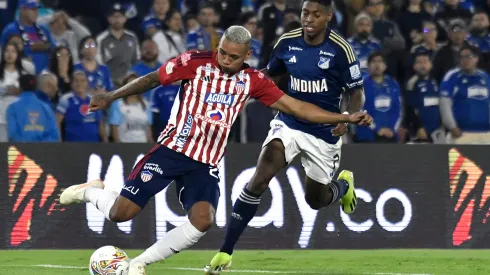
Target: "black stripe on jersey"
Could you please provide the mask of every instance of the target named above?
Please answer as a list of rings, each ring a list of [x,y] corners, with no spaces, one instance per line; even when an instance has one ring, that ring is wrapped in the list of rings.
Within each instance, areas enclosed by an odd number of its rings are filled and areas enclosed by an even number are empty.
[[[343,38],[339,35],[337,34],[333,31],[331,31],[329,37],[332,41],[340,46],[344,51],[347,57],[348,61],[349,65],[350,64],[356,61],[356,56],[350,44]]]

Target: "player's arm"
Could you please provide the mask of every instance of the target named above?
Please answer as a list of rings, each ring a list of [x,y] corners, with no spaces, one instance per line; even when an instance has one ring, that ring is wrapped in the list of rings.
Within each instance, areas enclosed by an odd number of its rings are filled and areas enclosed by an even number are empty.
[[[346,92],[342,98],[343,104],[342,102],[342,106],[345,106],[342,111],[346,111],[349,113],[353,113],[360,112],[364,106],[365,100],[364,90],[363,87],[357,87],[350,91]]]
[[[367,113],[363,113],[345,114],[334,113],[326,111],[315,105],[295,99],[285,94],[274,103],[269,106],[284,113],[292,115],[296,117],[313,123],[322,124],[354,123],[355,124],[359,123],[364,120],[366,121],[364,125],[369,125],[372,120]],[[368,117],[365,119],[363,118]]]

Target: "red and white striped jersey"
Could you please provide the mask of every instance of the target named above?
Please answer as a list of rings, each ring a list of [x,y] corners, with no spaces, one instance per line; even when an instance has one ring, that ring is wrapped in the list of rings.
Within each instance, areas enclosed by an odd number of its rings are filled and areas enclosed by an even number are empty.
[[[159,69],[160,83],[166,85],[182,79],[181,86],[172,108],[170,118],[166,127],[160,135],[158,142],[171,149],[180,152],[197,161],[215,166],[217,166],[224,153],[231,127],[246,102],[250,97],[255,98],[268,106],[276,101],[285,94],[269,79],[260,72],[245,65],[242,70],[233,75],[226,74],[220,71],[216,58],[216,53],[208,52],[187,52],[169,61]]]

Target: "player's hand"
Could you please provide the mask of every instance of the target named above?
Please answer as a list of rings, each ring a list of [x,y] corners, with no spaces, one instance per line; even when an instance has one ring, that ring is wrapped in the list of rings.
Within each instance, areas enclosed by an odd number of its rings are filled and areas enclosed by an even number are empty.
[[[333,129],[331,131],[332,135],[335,136],[342,136],[348,131],[348,127],[347,124],[343,123],[339,123],[341,124],[337,124],[337,126]]]
[[[112,102],[112,100],[110,94],[106,93],[100,93],[102,94],[97,94],[92,97],[89,106],[89,111],[92,112],[100,110],[105,110]]]
[[[362,119],[358,124],[358,125],[363,126],[369,126],[373,123],[373,119],[367,112],[367,111],[362,112],[365,114]]]
[[[364,118],[367,114],[364,112],[355,112],[357,113],[349,114],[349,123],[354,124],[359,124]]]

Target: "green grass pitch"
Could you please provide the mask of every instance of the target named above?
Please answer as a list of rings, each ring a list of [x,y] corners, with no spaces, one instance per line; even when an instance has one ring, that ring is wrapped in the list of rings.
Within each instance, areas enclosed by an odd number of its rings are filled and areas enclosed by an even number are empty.
[[[490,250],[324,250],[275,250],[271,251],[235,251],[232,271],[223,274],[328,274],[349,275],[429,275],[455,275],[490,274]],[[17,275],[53,275],[57,274],[70,275],[89,275],[88,262],[92,251],[86,250],[0,250],[0,274]],[[165,261],[151,265],[147,269],[147,275],[168,275],[172,274],[187,275],[203,274],[202,269],[210,260],[217,251],[202,251],[190,250],[181,253]],[[134,257],[141,251],[127,250],[129,256]]]

